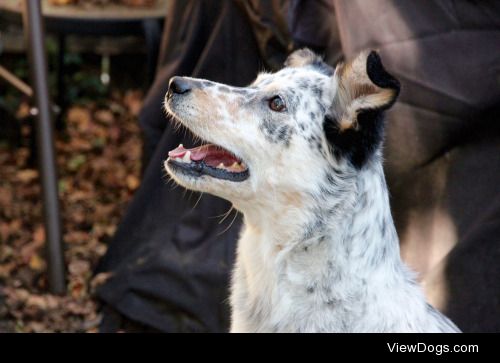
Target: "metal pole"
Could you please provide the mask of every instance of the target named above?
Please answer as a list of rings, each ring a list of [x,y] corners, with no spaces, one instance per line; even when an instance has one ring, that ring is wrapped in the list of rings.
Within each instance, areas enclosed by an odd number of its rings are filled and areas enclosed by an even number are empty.
[[[48,71],[45,47],[45,38],[41,8],[41,1],[35,0],[24,0],[23,22],[25,35],[27,40],[27,46],[30,63],[31,76],[36,104],[38,109],[37,124],[38,166],[41,177],[43,194],[43,205],[48,265],[48,273],[50,292],[57,294],[65,293],[65,272],[62,245],[62,234],[58,195],[53,128],[48,87]]]

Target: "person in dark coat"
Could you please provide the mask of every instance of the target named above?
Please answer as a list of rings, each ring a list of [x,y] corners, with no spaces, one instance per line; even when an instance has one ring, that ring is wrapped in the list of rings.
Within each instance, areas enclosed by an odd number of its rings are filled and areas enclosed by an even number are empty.
[[[156,80],[147,97],[140,119],[145,138],[145,170],[143,180],[100,266],[100,271],[113,271],[113,276],[98,292],[105,305],[102,332],[122,329],[179,332],[227,332],[229,315],[228,298],[229,280],[241,218],[234,212],[218,223],[232,206],[215,196],[187,193],[167,182],[162,167],[167,152],[181,143],[192,146],[189,137],[174,131],[161,109],[169,78],[175,75],[188,75],[238,86],[249,84],[261,69],[277,70],[292,49],[307,46],[324,55],[332,66],[343,56],[349,59],[362,49],[373,48],[379,50],[387,69],[402,82],[402,92],[399,101],[387,116],[387,131],[385,147],[386,169],[393,211],[406,262],[417,271],[430,301],[447,315],[465,332],[500,331],[500,188],[500,124],[498,119],[500,99],[500,5],[494,1],[442,1],[376,0],[368,2],[359,0],[269,1],[243,0],[171,1]]]
[[[386,171],[391,197],[391,204],[399,236],[404,260],[419,273],[423,286],[430,302],[442,311],[465,332],[500,332],[500,211],[500,3],[494,0],[476,1],[420,1],[402,0],[348,1],[334,0],[343,53],[348,59],[365,48],[378,48],[387,69],[401,81],[401,93],[396,105],[387,115],[387,132],[385,145]]]

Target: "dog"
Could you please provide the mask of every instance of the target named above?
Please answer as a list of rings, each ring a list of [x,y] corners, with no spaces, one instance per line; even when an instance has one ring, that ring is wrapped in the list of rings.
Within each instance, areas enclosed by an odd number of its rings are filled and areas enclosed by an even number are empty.
[[[206,143],[189,150],[181,145],[168,153],[164,166],[171,178],[186,188],[215,195],[228,200],[244,215],[244,224],[237,248],[237,257],[231,284],[231,332],[459,332],[458,328],[447,318],[427,303],[412,273],[400,260],[399,243],[390,209],[387,188],[382,166],[382,148],[384,129],[383,112],[393,105],[399,93],[400,83],[385,70],[377,51],[364,52],[351,61],[331,67],[309,49],[300,49],[288,56],[283,69],[273,74],[263,73],[248,87],[240,88],[189,77],[172,77],[164,102],[167,113]]]

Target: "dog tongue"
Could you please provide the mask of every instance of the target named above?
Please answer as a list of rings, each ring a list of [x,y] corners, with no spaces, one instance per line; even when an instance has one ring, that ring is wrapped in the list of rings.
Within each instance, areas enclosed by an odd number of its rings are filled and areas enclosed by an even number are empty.
[[[205,145],[191,149],[188,150],[191,151],[191,160],[195,161],[199,161],[204,159],[206,158],[208,154],[212,154],[223,151],[213,145]]]
[[[185,154],[187,151],[183,146],[181,143],[178,147],[173,150],[169,151],[168,154],[169,157],[178,157],[182,158]]]
[[[186,149],[180,144],[177,148],[167,153],[169,157],[177,158],[181,158],[185,155],[187,151],[191,151],[190,158],[193,161],[197,161],[204,160],[211,164],[219,163],[221,162],[225,164],[236,161],[236,158],[229,153],[225,150],[215,145],[209,144],[190,149]]]

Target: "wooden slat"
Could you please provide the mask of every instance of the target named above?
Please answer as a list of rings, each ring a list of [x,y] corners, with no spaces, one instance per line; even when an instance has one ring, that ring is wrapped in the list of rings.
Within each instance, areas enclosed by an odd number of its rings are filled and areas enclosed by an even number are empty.
[[[167,4],[169,0],[157,0],[156,6],[148,7],[137,7],[137,8],[120,5],[92,6],[84,6],[86,7],[71,5],[59,6],[51,5],[48,0],[42,0],[43,8],[43,15],[49,17],[69,19],[91,19],[116,21],[117,20],[130,20],[150,18],[164,18],[168,9]],[[13,12],[21,12],[22,6],[22,0],[0,0],[0,10],[7,10]]]

